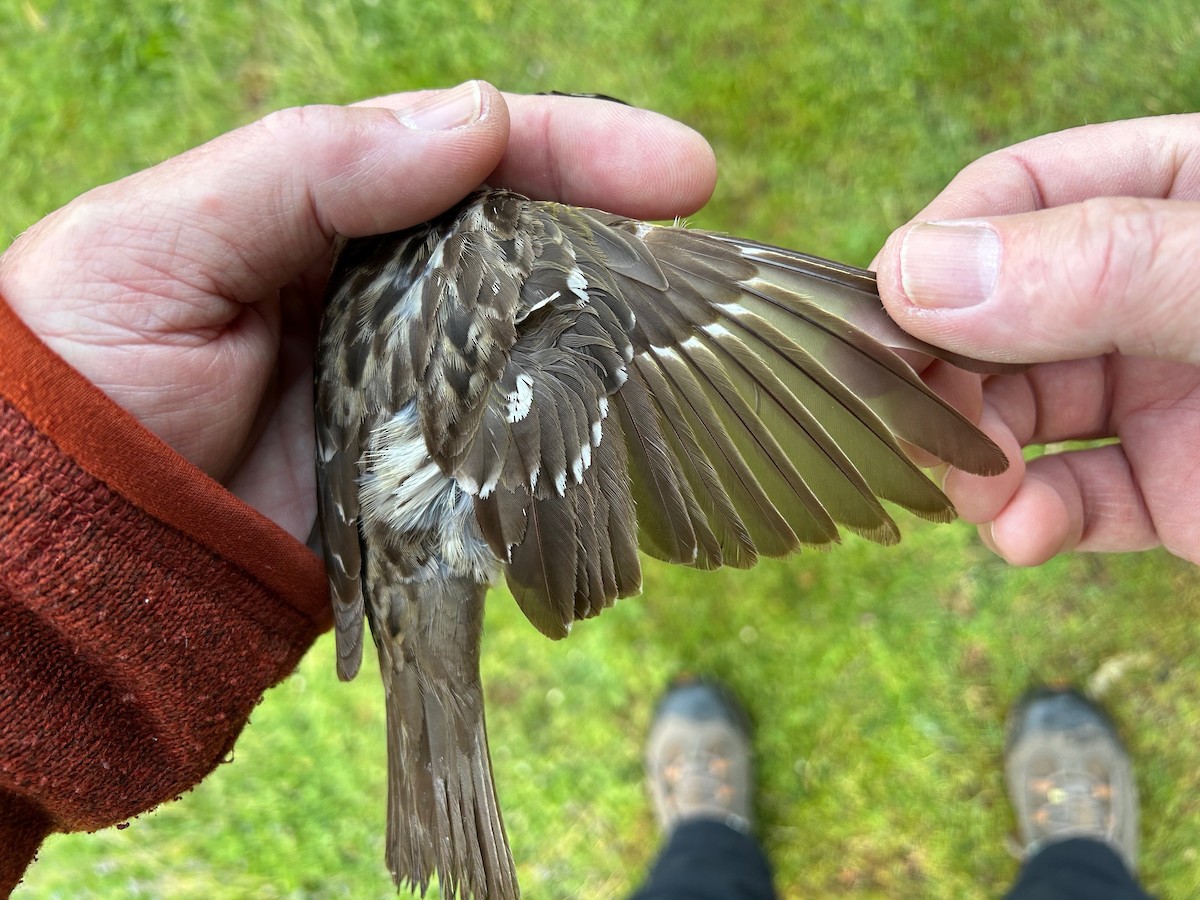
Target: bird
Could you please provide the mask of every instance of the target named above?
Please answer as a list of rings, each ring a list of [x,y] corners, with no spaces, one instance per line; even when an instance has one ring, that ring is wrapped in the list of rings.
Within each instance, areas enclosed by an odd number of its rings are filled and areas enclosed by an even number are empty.
[[[758,559],[836,543],[843,529],[889,545],[900,533],[883,500],[938,523],[955,517],[951,501],[907,456],[905,442],[969,473],[994,476],[1007,468],[1007,457],[978,428],[926,386],[898,351],[917,351],[981,373],[1004,369],[925,344],[902,331],[884,311],[873,272],[762,243],[675,224],[654,224],[484,186],[442,215],[409,230],[338,241],[318,341],[315,382],[317,503],[334,616],[338,675],[351,680],[360,668],[366,619],[375,644],[385,689],[388,771],[386,862],[396,884],[425,893],[435,875],[444,897],[511,899],[520,895],[489,762],[479,664],[485,594],[502,575],[530,623],[553,640],[641,587],[642,554],[699,569],[753,566]]]

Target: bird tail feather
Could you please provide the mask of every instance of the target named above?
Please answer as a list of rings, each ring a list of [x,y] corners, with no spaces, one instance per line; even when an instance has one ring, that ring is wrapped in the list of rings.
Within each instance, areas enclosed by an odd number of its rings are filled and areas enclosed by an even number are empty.
[[[415,660],[397,652],[385,672],[389,770],[388,817],[386,860],[397,886],[415,889],[423,896],[435,874],[444,898],[515,900],[521,895],[495,792],[478,676],[467,683],[455,678],[433,677]]]

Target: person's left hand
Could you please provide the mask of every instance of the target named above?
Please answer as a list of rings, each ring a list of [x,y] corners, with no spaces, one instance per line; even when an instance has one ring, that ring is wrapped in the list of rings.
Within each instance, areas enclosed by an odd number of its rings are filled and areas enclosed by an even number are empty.
[[[708,199],[716,179],[713,153],[697,132],[659,115],[600,100],[502,95],[487,83],[471,82],[450,90],[388,96],[351,107],[321,106],[283,110],[138,174],[90,191],[33,226],[0,257],[0,295],[46,344],[182,455],[302,541],[315,521],[312,402],[312,354],[334,234],[361,236],[406,228],[438,214],[485,181],[541,198],[597,206],[634,217],[661,218],[691,213]]]

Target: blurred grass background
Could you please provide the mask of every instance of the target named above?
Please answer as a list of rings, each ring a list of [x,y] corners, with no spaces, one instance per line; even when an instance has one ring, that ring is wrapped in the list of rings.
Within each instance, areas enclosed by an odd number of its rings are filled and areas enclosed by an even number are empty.
[[[641,788],[640,742],[659,688],[679,670],[715,672],[735,684],[758,722],[761,833],[776,866],[782,896],[983,897],[1001,894],[1017,869],[1004,844],[1012,825],[999,769],[1005,711],[1032,682],[1091,684],[1127,728],[1143,799],[1144,883],[1167,898],[1200,894],[1200,678],[1198,570],[1161,553],[1063,558],[1034,570],[1011,569],[990,556],[966,526],[932,528],[904,517],[905,542],[887,550],[858,541],[743,573],[700,574],[648,564],[645,591],[556,645],[541,638],[500,591],[489,605],[484,665],[493,753],[509,834],[529,898],[619,898],[639,880],[659,840]],[[1088,0],[781,2],[518,0],[326,2],[147,2],[16,0],[0,8],[0,240],[5,244],[40,216],[90,187],[146,166],[281,106],[350,99],[483,77],[511,91],[602,91],[680,118],[712,139],[722,171],[714,201],[693,222],[861,264],[963,166],[983,153],[1041,133],[1089,122],[1200,109],[1200,14],[1192,0]],[[292,678],[266,696],[228,763],[188,796],[118,830],[51,838],[17,897],[395,897],[383,865],[384,749],[380,688],[371,671],[349,686],[335,681],[332,644],[323,638]]]

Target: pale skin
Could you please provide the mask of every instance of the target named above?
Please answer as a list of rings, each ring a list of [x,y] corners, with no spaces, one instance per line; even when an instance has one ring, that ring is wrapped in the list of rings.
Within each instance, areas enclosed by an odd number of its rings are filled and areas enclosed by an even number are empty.
[[[909,240],[913,224],[896,231],[876,261],[886,308],[902,327],[925,340],[978,358],[1035,363],[1025,374],[983,380],[983,427],[1015,464],[1002,476],[985,479],[950,471],[944,487],[963,517],[979,525],[984,541],[1008,561],[1031,566],[1067,550],[1121,551],[1163,546],[1177,556],[1200,564],[1200,252],[1200,114],[1096,125],[1038,138],[990,155],[967,167],[914,221],[923,222],[985,217],[966,229],[992,232],[999,261],[993,289],[977,305],[955,307],[946,303],[978,269],[969,252],[956,264],[937,260],[939,250],[954,255],[959,236],[935,230],[932,241]],[[1074,439],[1116,437],[1119,443],[1022,462],[1021,446]],[[946,274],[959,276],[954,291],[938,286]]]
[[[312,355],[334,235],[360,236],[407,228],[448,208],[484,181],[576,205],[603,205],[636,218],[668,218],[693,212],[707,201],[716,179],[713,152],[696,132],[663,116],[599,100],[504,95],[488,84],[473,82],[441,95],[442,105],[413,109],[440,92],[386,96],[352,107],[321,106],[284,110],[138,174],[90,191],[33,226],[0,258],[0,295],[50,347],[187,459],[302,541],[315,521]]]
[[[405,228],[446,209],[481,182],[644,219],[693,213],[708,199],[716,179],[712,151],[696,132],[661,116],[597,100],[502,95],[488,84],[474,83],[449,92],[391,95],[352,106],[285,110],[138,174],[89,192],[33,226],[0,258],[0,295],[48,345],[180,453],[297,538],[306,538],[314,520],[311,356],[333,234],[356,236]],[[912,224],[898,230],[878,257],[881,291],[891,313],[912,334],[970,356],[1037,363],[1026,374],[984,380],[931,366],[926,377],[955,399],[983,391],[983,426],[1015,463],[1008,473],[986,480],[950,471],[945,490],[993,549],[1014,564],[1036,564],[1067,550],[1139,550],[1161,544],[1182,558],[1200,560],[1200,193],[1200,115],[1116,123],[1047,136],[986,157],[966,169],[915,221],[995,217],[906,245]],[[985,279],[961,238],[980,230],[997,236],[999,266],[991,298],[971,308],[938,308],[935,301]],[[1104,435],[1120,437],[1120,445],[1022,463],[1021,445]],[[938,292],[938,273],[952,276],[957,291]]]

